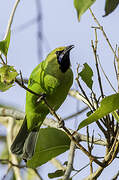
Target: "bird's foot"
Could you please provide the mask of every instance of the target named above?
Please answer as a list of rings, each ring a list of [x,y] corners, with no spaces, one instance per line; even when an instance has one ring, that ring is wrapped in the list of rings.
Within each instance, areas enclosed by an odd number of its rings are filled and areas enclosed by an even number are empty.
[[[38,98],[37,101],[38,102],[39,102],[45,98],[46,96],[46,94],[45,93],[41,93]]]
[[[60,118],[59,124],[59,128],[63,128],[64,126],[64,121],[61,119]]]

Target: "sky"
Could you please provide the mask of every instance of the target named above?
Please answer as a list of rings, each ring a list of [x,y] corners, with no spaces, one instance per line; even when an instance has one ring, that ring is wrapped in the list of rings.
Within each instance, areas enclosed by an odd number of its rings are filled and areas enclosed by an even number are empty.
[[[38,53],[37,41],[37,37],[38,27],[36,21],[32,21],[32,22],[28,27],[23,29],[22,26],[32,20],[36,19],[37,15],[37,6],[36,1],[39,0],[32,1],[25,0],[20,2],[17,8],[11,30],[11,39],[10,46],[8,54],[8,63],[15,66],[18,71],[21,70],[24,77],[28,78],[34,67],[44,59],[51,50],[57,47],[61,46],[74,44],[75,46],[71,53],[71,61],[72,67],[74,74],[74,78],[76,77],[76,68],[78,62],[83,68],[83,64],[86,62],[95,70],[95,64],[94,57],[91,46],[91,40],[95,40],[94,31],[90,26],[95,26],[94,21],[89,11],[89,10],[81,17],[81,21],[78,23],[76,11],[73,5],[73,0],[62,0],[58,1],[54,0],[41,0],[43,33],[43,38],[41,46],[43,51],[40,59]],[[104,14],[104,1],[97,0],[95,4],[91,7],[94,13],[103,27],[108,36],[113,47],[119,44],[118,35],[119,30],[118,21],[118,7],[113,13],[108,16],[104,18],[102,17]],[[117,88],[113,66],[113,61],[114,57],[108,45],[101,32],[98,30],[98,52],[100,60],[103,65],[105,72],[112,82],[115,88]],[[12,105],[24,111],[25,111],[25,91],[16,85],[8,91],[0,94],[0,101],[5,104]],[[6,29],[8,21],[12,8],[15,1],[1,1],[0,10],[1,13],[0,18],[0,40],[2,40],[4,36]],[[67,98],[67,99],[58,111],[58,112],[62,117],[66,117],[69,113],[73,113],[77,111],[77,102],[72,98]],[[117,172],[112,166],[106,169],[102,174],[100,178],[104,178],[108,179],[106,174],[111,177]],[[79,160],[76,160],[75,165],[79,168],[86,163],[87,159],[81,152],[79,155],[79,159],[81,159],[81,166]],[[104,91],[106,95],[114,93],[107,82],[103,76]],[[46,174],[45,174],[47,167],[45,164],[40,169],[41,174],[44,174],[45,179],[48,179]],[[80,177],[76,176],[73,180],[84,178],[87,174],[87,170],[80,173]],[[70,123],[67,123],[68,127],[74,126],[74,121],[70,120]],[[99,94],[98,88],[96,83],[93,86],[94,90]],[[93,80],[97,82],[97,78],[94,72]],[[77,89],[77,85],[74,79],[73,87]],[[79,109],[85,106],[80,103],[78,105]],[[52,172],[52,167],[49,162],[49,165],[50,172]],[[62,154],[60,158],[62,162],[63,158]],[[83,120],[84,116],[81,116],[80,119]],[[115,166],[119,166],[116,163]],[[90,92],[87,94],[90,95]],[[76,154],[80,152],[76,152]]]

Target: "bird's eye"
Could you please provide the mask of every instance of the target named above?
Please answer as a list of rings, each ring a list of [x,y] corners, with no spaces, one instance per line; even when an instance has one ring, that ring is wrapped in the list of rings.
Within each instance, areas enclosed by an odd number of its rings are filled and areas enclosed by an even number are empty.
[[[62,51],[56,51],[56,53],[59,64],[61,64],[62,59],[64,55],[63,53],[63,49]]]
[[[64,50],[60,51],[57,51],[55,52],[57,56],[60,56],[61,53],[62,55],[63,51]]]
[[[59,51],[57,51],[55,52],[57,56],[59,55]]]

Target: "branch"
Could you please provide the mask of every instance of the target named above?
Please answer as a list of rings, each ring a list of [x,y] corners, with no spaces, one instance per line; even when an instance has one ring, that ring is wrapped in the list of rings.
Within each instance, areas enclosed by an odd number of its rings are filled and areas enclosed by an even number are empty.
[[[85,166],[78,170],[77,171],[71,178],[72,180],[74,176],[75,176],[83,170],[91,164],[89,163],[85,165]]]
[[[114,55],[116,60],[118,61],[118,58],[115,52],[115,51],[112,46],[104,30],[103,31],[103,27],[102,27],[97,19],[93,13],[90,7],[89,9],[91,14],[94,20],[98,26],[98,30],[99,28],[102,32],[108,44]]]
[[[15,13],[17,7],[19,2],[20,2],[20,0],[16,0],[15,4],[14,5],[9,19],[6,31],[4,38],[5,40],[11,28],[11,24],[12,24]]]
[[[100,73],[98,65],[97,56],[97,48],[96,50],[97,46],[97,43],[95,47],[94,46],[93,41],[91,41],[93,51],[95,59],[96,67],[98,79],[99,86],[102,98],[104,98],[104,95],[102,85]],[[98,39],[94,40],[97,41],[97,40]],[[96,32],[96,31],[95,30],[95,32]],[[97,38],[97,35],[96,36]]]
[[[87,107],[84,108],[80,110],[80,111],[68,116],[65,118],[63,118],[64,122],[66,120],[68,120],[77,116],[81,114],[87,110],[89,108]]]
[[[11,164],[9,165],[14,166],[18,168],[25,168],[27,166],[23,165],[15,164],[11,161],[8,159],[0,159],[0,162],[3,164]]]
[[[117,179],[119,176],[119,170],[117,173],[111,180],[117,180]]]
[[[97,179],[100,175],[104,169],[106,167],[113,161],[116,156],[118,152],[119,142],[119,133],[118,131],[114,141],[110,151],[104,158],[103,162],[105,165],[105,167],[99,167],[95,172],[84,179],[84,180]]]
[[[97,171],[91,174],[82,180],[90,180],[97,179],[100,175],[102,172],[104,168],[105,167],[99,167]]]
[[[97,58],[97,59],[101,69],[106,79],[111,87],[116,94],[117,92],[113,86],[111,82],[104,71],[103,67],[102,66],[98,55]]]
[[[50,161],[58,170],[62,170],[65,171],[66,169],[67,168],[63,166],[60,162],[60,161],[55,158],[54,158],[51,160]]]
[[[13,131],[14,123],[14,119],[10,117],[9,116],[9,120],[7,130],[7,140],[8,148],[11,160],[12,163],[16,165],[19,165],[18,161],[15,155],[11,153],[10,148],[12,143]],[[18,167],[14,166],[13,165],[13,169],[16,179],[17,180],[22,180],[20,173],[20,171]]]
[[[24,119],[25,115],[26,114],[21,111],[13,108],[4,107],[0,107],[0,116],[5,116],[3,117],[8,116],[15,118],[13,119],[19,120]]]
[[[39,180],[43,180],[43,179],[39,173],[37,169],[33,169],[33,170],[39,179]]]
[[[0,123],[7,125],[8,121],[10,120],[9,117],[10,116],[15,119],[15,118],[19,120],[22,119],[24,119],[25,113],[15,109],[9,108],[7,108],[3,107],[5,108],[0,108]],[[57,123],[55,120],[47,118],[46,117],[43,123],[43,125],[52,127],[62,130],[59,127],[58,121]],[[70,129],[68,130],[72,133],[75,133],[79,141],[82,141],[87,142],[87,136],[83,134],[77,132]],[[94,144],[105,146],[107,145],[106,141],[104,139],[94,138]],[[92,143],[92,139],[93,138],[89,137],[89,142]]]
[[[63,180],[69,180],[70,175],[72,171],[73,167],[74,156],[75,150],[76,147],[74,142],[72,141],[71,140],[69,154],[68,158],[68,162],[65,173],[63,177]]]
[[[80,101],[84,102],[84,104],[86,104],[91,110],[92,108],[91,104],[90,106],[91,102],[89,104],[89,100],[88,102],[87,99],[81,94],[77,91],[72,89],[72,90],[69,91],[69,95],[79,100]]]
[[[61,130],[59,127],[58,121],[57,123],[55,120],[46,118],[43,123],[43,125],[53,127]],[[69,130],[73,135],[75,132],[76,137],[78,141],[82,141],[87,142],[87,135],[82,134],[70,129]],[[98,145],[107,146],[107,145],[106,141],[102,139],[102,140],[98,138],[94,138],[93,141],[93,143]],[[92,143],[92,137],[89,137],[89,143]]]

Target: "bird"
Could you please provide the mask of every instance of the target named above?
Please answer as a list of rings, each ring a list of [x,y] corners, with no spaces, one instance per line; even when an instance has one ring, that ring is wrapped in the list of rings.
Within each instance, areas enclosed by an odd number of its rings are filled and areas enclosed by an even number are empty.
[[[45,98],[48,103],[55,111],[59,109],[59,108],[65,100],[72,85],[73,81],[73,73],[71,68],[70,57],[70,50],[74,48],[74,45],[70,45],[68,46],[60,47],[55,49],[48,54],[45,60],[35,67],[30,76],[28,82],[28,88],[34,92],[40,95],[41,94],[45,94]],[[27,90],[26,94],[25,117],[23,123],[20,129],[11,146],[11,152],[16,155],[21,156],[27,163],[27,160],[31,159],[34,154],[38,136],[39,131],[42,124],[45,118],[49,113],[49,111],[48,107],[42,99],[38,102],[38,96],[28,91]]]

